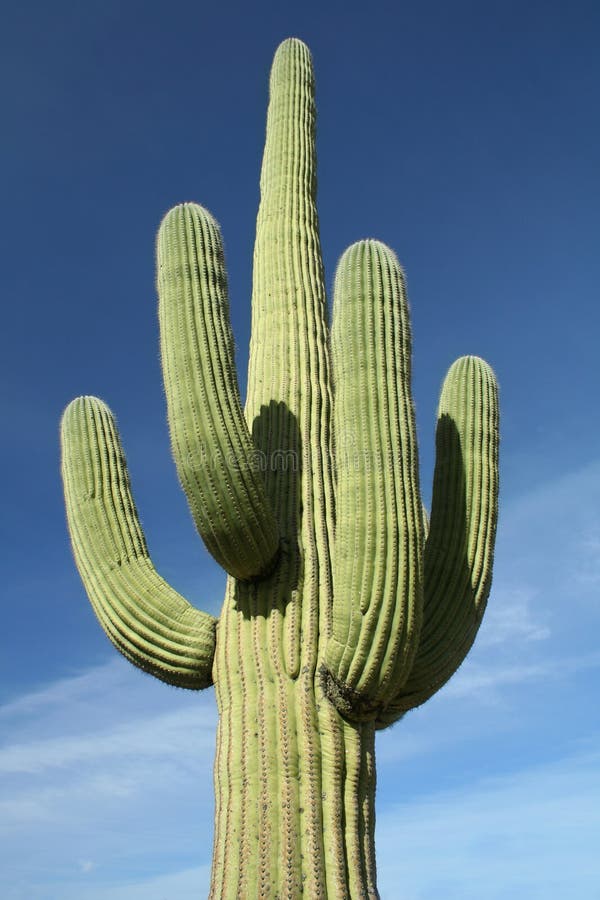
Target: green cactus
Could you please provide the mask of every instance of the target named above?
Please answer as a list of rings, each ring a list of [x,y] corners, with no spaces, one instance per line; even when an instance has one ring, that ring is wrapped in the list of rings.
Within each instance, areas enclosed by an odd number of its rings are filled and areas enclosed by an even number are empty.
[[[76,561],[94,609],[110,640],[136,665],[170,684],[197,689],[215,683],[219,713],[215,770],[216,810],[211,897],[349,898],[377,897],[374,848],[375,734],[436,692],[461,664],[474,639],[489,594],[498,492],[498,404],[494,374],[481,359],[466,356],[453,364],[443,386],[438,415],[436,464],[430,523],[421,506],[411,382],[411,341],[403,274],[393,253],[378,241],[361,241],[345,252],[336,274],[331,337],[329,332],[315,199],[314,90],[310,53],[301,42],[293,38],[280,45],[273,64],[254,261],[253,311],[247,398],[244,412],[236,378],[223,253],[218,226],[208,212],[191,203],[175,207],[163,220],[157,241],[161,347],[173,453],[198,531],[213,555],[230,575],[219,621],[193,607],[162,580],[152,565],[132,497],[125,461],[112,415],[102,401],[83,396],[68,406],[62,421],[63,472],[68,519]]]

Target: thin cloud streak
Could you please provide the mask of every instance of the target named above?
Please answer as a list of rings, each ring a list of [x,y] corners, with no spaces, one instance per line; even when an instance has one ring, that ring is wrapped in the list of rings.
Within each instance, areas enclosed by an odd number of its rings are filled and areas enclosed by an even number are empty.
[[[535,591],[514,587],[510,589],[503,585],[494,591],[477,638],[477,646],[479,650],[508,642],[518,641],[520,642],[543,641],[551,636],[549,625],[536,621],[531,608],[535,595]]]
[[[90,733],[81,737],[56,738],[25,744],[11,744],[0,749],[0,774],[12,773],[39,773],[46,769],[93,761],[97,763],[105,757],[135,756],[138,762],[146,757],[159,757],[177,753],[186,742],[191,731],[195,734],[197,742],[195,749],[197,755],[213,745],[216,720],[213,714],[202,723],[202,730],[198,734],[198,710],[191,708],[174,713],[142,718],[108,732]]]
[[[571,757],[549,765],[529,768],[501,777],[480,779],[468,789],[427,794],[418,800],[389,807],[378,818],[377,837],[379,852],[380,889],[383,897],[398,896],[398,886],[402,886],[402,898],[413,900],[436,900],[441,895],[450,900],[504,900],[508,897],[526,897],[531,900],[563,900],[567,895],[583,900],[598,897],[597,835],[600,831],[600,757],[595,754]]]
[[[444,689],[444,698],[462,698],[472,696],[491,699],[496,695],[499,688],[516,684],[522,685],[527,682],[538,681],[561,680],[591,669],[600,668],[600,652],[579,657],[557,658],[530,664],[519,664],[503,667],[484,667],[474,662],[467,660]]]
[[[5,739],[0,751],[0,831],[2,835],[0,868],[12,893],[2,896],[49,899],[91,895],[76,887],[84,876],[86,885],[111,883],[104,896],[123,888],[125,873],[142,881],[142,873],[178,868],[183,854],[191,864],[209,859],[212,836],[213,783],[212,774],[216,712],[211,691],[199,693],[170,690],[117,659],[11,701],[0,710],[0,721]]]

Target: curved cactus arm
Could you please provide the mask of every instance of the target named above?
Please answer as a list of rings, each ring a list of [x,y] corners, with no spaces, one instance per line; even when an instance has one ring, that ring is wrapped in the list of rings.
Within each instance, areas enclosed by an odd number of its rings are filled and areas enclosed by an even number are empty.
[[[188,203],[173,208],[162,221],[157,240],[159,311],[162,360],[172,446],[179,477],[188,499],[196,526],[208,549],[228,573],[242,580],[263,576],[271,570],[278,555],[279,540],[276,519],[267,499],[260,460],[244,419],[236,375],[223,250],[219,227],[211,215],[200,206]]]
[[[62,468],[68,522],[76,562],[94,611],[111,641],[131,662],[160,679],[177,686],[201,690],[210,685],[216,635],[216,619],[192,606],[163,580],[153,567],[132,497],[126,464],[113,417],[106,405],[94,397],[80,397],[66,408],[61,424]]]
[[[380,727],[390,724],[408,710],[425,702],[449,679],[463,661],[474,640],[484,612],[491,585],[493,555],[498,509],[498,460],[499,426],[498,389],[494,375],[488,364],[476,357],[468,356],[457,360],[450,369],[444,383],[439,404],[436,437],[436,459],[430,528],[425,551],[424,577],[425,581],[423,622],[419,646],[410,675],[399,693],[380,717]]]
[[[334,414],[337,477],[336,494],[336,530],[333,563],[334,579],[333,630],[325,652],[325,690],[338,709],[349,718],[373,717],[375,710],[388,702],[408,676],[417,647],[422,613],[422,557],[424,538],[424,521],[419,489],[416,431],[411,393],[411,336],[403,273],[393,252],[382,244],[371,240],[357,243],[344,253],[336,273],[332,331],[332,351],[335,391]]]

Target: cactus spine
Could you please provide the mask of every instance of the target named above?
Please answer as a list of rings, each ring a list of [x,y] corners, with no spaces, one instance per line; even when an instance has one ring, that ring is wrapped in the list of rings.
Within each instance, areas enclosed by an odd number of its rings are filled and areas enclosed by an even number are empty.
[[[273,63],[254,262],[253,311],[247,401],[243,412],[234,367],[223,251],[218,227],[209,213],[192,203],[175,207],[162,221],[157,244],[161,349],[174,458],[197,528],[208,548],[229,574],[224,605],[218,621],[191,606],[162,580],[152,566],[131,493],[128,474],[113,417],[102,401],[83,396],[68,406],[62,421],[63,472],[68,519],[76,561],[91,602],[111,641],[135,664],[166,682],[199,690],[214,681],[220,715],[215,766],[216,810],[211,897],[350,898],[377,897],[374,849],[374,734],[432,695],[456,670],[473,642],[489,592],[497,507],[498,402],[493,372],[475,356],[456,361],[443,386],[438,415],[436,468],[430,526],[421,508],[414,417],[410,386],[410,330],[403,275],[393,252],[376,241],[360,241],[343,255],[336,277],[330,342],[315,200],[314,82],[309,51],[295,38],[280,45]]]

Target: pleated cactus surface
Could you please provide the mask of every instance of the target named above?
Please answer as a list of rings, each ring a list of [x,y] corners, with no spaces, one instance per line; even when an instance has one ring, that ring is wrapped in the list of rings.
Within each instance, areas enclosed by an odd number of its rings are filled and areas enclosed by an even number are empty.
[[[430,517],[422,507],[411,381],[411,336],[404,275],[393,251],[376,240],[362,240],[345,251],[336,272],[331,328],[328,319],[315,197],[316,183],[314,81],[310,53],[300,40],[289,39],[278,48],[273,64],[255,248],[251,339],[247,397],[243,407],[235,368],[224,257],[219,227],[209,211],[189,202],[176,207],[162,220],[157,243],[160,334],[169,426],[175,463],[197,529],[207,548],[228,574],[225,600],[218,620],[192,606],[162,579],[152,564],[134,502],[126,462],[112,414],[101,400],[82,396],[69,405],[62,420],[62,466],[68,520],[76,563],[96,614],[112,643],[134,664],[168,683],[195,690],[215,684],[219,714],[215,768],[216,812],[210,898],[377,898],[374,840],[375,734],[433,695],[456,671],[474,641],[490,589],[498,494],[498,394],[493,372],[479,357],[465,356],[453,364],[442,386],[436,433],[436,461]]]

